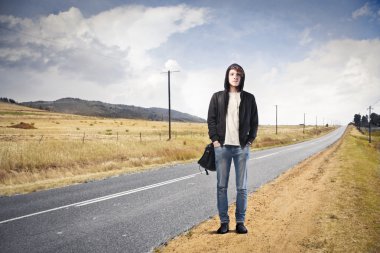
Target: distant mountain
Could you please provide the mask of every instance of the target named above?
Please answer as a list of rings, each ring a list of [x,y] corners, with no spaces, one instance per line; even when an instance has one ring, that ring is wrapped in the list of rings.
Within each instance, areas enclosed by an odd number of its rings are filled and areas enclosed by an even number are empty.
[[[76,98],[64,98],[54,101],[44,101],[24,102],[19,104],[34,108],[56,112],[81,115],[86,116],[92,116],[116,118],[144,119],[158,121],[168,121],[168,109],[158,108],[146,108],[134,106],[118,104],[111,104],[98,101],[89,101]],[[199,117],[173,110],[171,110],[171,121],[203,123],[207,121]]]

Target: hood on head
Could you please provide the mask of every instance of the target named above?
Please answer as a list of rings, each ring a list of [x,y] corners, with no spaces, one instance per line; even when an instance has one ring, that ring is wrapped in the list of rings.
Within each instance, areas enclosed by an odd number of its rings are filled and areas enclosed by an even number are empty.
[[[239,91],[243,90],[244,87],[245,75],[244,69],[239,65],[235,63],[233,63],[228,67],[226,71],[224,85],[224,89],[228,91],[230,86],[229,81],[228,75],[230,70],[232,69],[236,69],[242,73],[241,79],[238,87],[237,87]]]

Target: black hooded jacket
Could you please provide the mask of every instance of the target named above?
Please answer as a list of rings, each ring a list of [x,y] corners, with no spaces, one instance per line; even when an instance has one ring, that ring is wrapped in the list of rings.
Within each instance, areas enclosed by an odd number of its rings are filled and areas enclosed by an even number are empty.
[[[229,85],[228,75],[229,71],[234,64],[227,68],[224,85],[225,90],[214,93],[211,99],[208,112],[208,118],[207,120],[209,133],[209,137],[213,142],[217,140],[223,145],[225,140],[226,124],[226,116],[228,107],[229,93]],[[239,108],[239,138],[240,146],[243,147],[247,145],[247,143],[252,143],[256,138],[258,126],[258,116],[257,107],[254,95],[243,90],[244,85],[245,75],[242,75],[239,87],[241,100]]]

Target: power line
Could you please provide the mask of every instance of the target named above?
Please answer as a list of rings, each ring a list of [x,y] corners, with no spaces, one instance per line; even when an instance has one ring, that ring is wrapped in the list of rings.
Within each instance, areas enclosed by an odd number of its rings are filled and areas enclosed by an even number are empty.
[[[365,113],[368,109],[366,106],[362,108],[363,109],[358,112],[360,112],[359,115],[361,113],[366,114],[362,112],[364,111]],[[372,106],[374,106],[378,104],[379,102],[380,104],[380,99],[379,99],[375,102],[369,104]],[[373,107],[372,109],[374,109]]]
[[[378,105],[376,104],[380,103],[380,99],[379,99],[374,103],[371,104],[374,105]]]

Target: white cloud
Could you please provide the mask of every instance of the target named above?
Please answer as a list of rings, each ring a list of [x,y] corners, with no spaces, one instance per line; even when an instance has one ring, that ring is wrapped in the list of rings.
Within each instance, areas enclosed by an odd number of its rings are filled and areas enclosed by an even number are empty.
[[[95,38],[108,47],[116,46],[122,50],[129,50],[128,60],[134,64],[132,65],[135,69],[139,70],[150,65],[151,61],[147,51],[158,47],[167,41],[170,36],[176,33],[181,33],[196,26],[203,25],[206,21],[206,16],[207,10],[199,8],[191,8],[184,5],[179,6],[150,8],[139,6],[118,7],[109,11],[103,12],[87,20]]]
[[[197,70],[183,71],[179,76],[177,80],[177,84],[180,85],[180,94],[177,105],[178,105],[177,109],[182,109],[186,112],[192,114],[197,115],[205,119],[207,118],[208,107],[211,97],[213,93],[224,89],[224,79],[225,69],[220,69],[209,67],[211,68]]]
[[[371,10],[368,2],[366,3],[364,3],[366,4],[353,12],[352,13],[352,18],[356,19],[362,16],[371,16],[373,14],[372,10]]]
[[[380,55],[380,40],[337,40],[331,41],[307,53],[304,59],[294,62],[286,62],[283,57],[269,57],[274,62],[272,66],[268,66],[268,52],[274,49],[272,41],[257,41],[261,48],[240,48],[240,42],[234,43],[232,47],[225,43],[228,36],[217,35],[215,28],[206,27],[200,32],[206,36],[199,38],[199,32],[194,36],[185,37],[190,41],[202,39],[206,42],[208,36],[218,36],[220,44],[209,44],[202,49],[208,61],[202,63],[203,68],[199,69],[199,55],[193,54],[190,46],[185,58],[180,50],[174,50],[173,55],[162,56],[161,47],[175,35],[187,32],[194,27],[201,26],[207,22],[208,9],[191,7],[184,5],[161,7],[147,7],[134,5],[118,7],[86,18],[78,8],[71,8],[66,11],[34,19],[0,16],[0,25],[16,32],[0,30],[0,94],[20,101],[33,100],[51,100],[67,96],[147,107],[167,107],[167,76],[161,73],[162,68],[182,70],[171,75],[172,108],[206,118],[210,98],[213,93],[223,89],[225,68],[220,68],[220,61],[230,62],[231,58],[246,63],[254,59],[258,61],[243,66],[247,75],[245,89],[256,96],[261,124],[275,123],[275,104],[279,105],[279,124],[297,124],[303,122],[303,113],[306,112],[307,124],[314,124],[316,115],[320,119],[339,121],[346,124],[358,112],[374,101],[379,100],[380,64],[377,56]],[[321,32],[318,25],[304,28],[297,43],[308,46],[304,50],[321,43],[316,32]],[[371,5],[367,4],[351,14],[353,18],[368,15]],[[231,27],[227,24],[225,29],[234,32],[242,32],[236,27]],[[218,49],[223,57],[217,58],[213,57]],[[255,40],[248,37],[243,40],[255,44]],[[220,21],[216,26],[221,27],[224,23]]]
[[[300,37],[301,37],[299,44],[301,45],[305,45],[310,43],[311,41],[312,43],[312,39],[310,35],[311,31],[311,29],[309,28],[307,28],[302,32]]]
[[[177,61],[176,61],[172,59],[168,59],[170,60],[166,61],[165,66],[165,70],[163,71],[167,71],[169,70],[173,71],[180,70],[181,68]]]
[[[16,66],[21,65],[30,69],[47,69],[51,67],[57,67],[63,75],[79,77],[86,81],[96,82],[102,84],[116,83],[150,67],[154,61],[149,54],[149,50],[160,47],[164,43],[174,34],[185,32],[194,27],[205,24],[207,9],[201,8],[193,8],[183,5],[154,8],[134,5],[118,7],[87,18],[83,16],[80,10],[74,7],[66,11],[41,17],[37,20],[0,15],[0,23],[15,32],[3,33],[1,38],[2,46],[0,53],[0,66]]]
[[[274,75],[273,70],[262,74],[263,78],[258,80],[257,98],[265,112],[261,114],[264,122],[273,122],[273,105],[278,103],[280,112],[281,124],[293,124],[302,123],[304,111],[308,116],[309,120],[315,122],[316,115],[321,121],[324,117],[325,122],[336,121],[345,124],[350,121],[354,114],[380,98],[380,61],[377,56],[380,55],[380,40],[365,40],[361,41],[349,40],[335,40],[309,53],[304,60],[287,64],[279,73]],[[275,77],[269,79],[264,76]]]
[[[380,61],[376,55],[380,55],[380,40],[364,40],[360,41],[347,39],[348,40],[334,40],[310,52],[303,60],[264,68],[265,63],[254,63],[248,66],[243,66],[247,75],[245,89],[255,95],[258,104],[260,124],[275,124],[275,109],[274,105],[278,104],[278,116],[279,124],[296,124],[303,123],[303,114],[306,113],[306,124],[314,124],[317,116],[319,124],[332,122],[345,124],[352,120],[353,115],[358,112],[365,113],[365,108],[380,99]],[[153,69],[148,70],[142,75],[133,76],[128,80],[132,85],[127,85],[122,81],[111,84],[106,87],[94,86],[88,81],[83,82],[80,78],[76,77],[61,76],[60,72],[56,70],[40,74],[33,73],[23,78],[30,80],[31,85],[23,88],[36,99],[52,99],[51,93],[55,94],[53,100],[64,96],[69,96],[148,107],[160,107],[167,108],[167,76]],[[223,83],[225,69],[211,67],[198,70],[181,68],[181,72],[176,73],[171,76],[172,109],[178,110],[206,118],[209,102],[213,93],[223,89]],[[21,76],[8,84],[21,86],[22,80]],[[173,59],[166,64],[179,64]],[[56,86],[51,84],[51,80],[56,80]],[[4,77],[7,73],[3,71],[0,75]],[[40,83],[38,87],[31,84]],[[4,80],[4,84],[10,80]],[[9,97],[19,98],[13,95]]]
[[[266,72],[260,76],[260,81],[261,83],[272,84],[270,85],[275,84],[275,81],[278,77],[278,69],[274,67],[273,67],[267,72]]]
[[[308,27],[304,29],[300,35],[300,39],[299,44],[302,46],[304,46],[311,43],[313,40],[312,35],[311,37],[312,32],[319,30],[321,26],[319,25],[321,24],[317,24],[312,27]]]
[[[124,50],[130,48],[137,51],[144,51],[159,47],[162,44],[173,34],[180,32],[184,32],[191,28],[205,23],[205,9],[197,9],[188,7],[185,5],[178,5],[180,6],[150,8],[139,6],[120,7],[107,11],[101,13],[93,17],[88,20],[89,25],[94,33],[94,36],[107,46],[116,46]]]
[[[41,54],[38,52],[32,51],[28,48],[24,47],[19,47],[21,48],[10,48],[4,49],[6,48],[0,48],[0,58],[3,59],[9,63],[22,61],[25,58],[29,59],[36,60],[41,58]]]
[[[122,6],[87,18],[83,16],[80,10],[76,8],[71,8],[66,11],[34,19],[22,18],[0,15],[0,23],[12,31],[1,34],[0,41],[3,45],[0,49],[0,92],[19,101],[42,100],[52,100],[67,96],[147,107],[167,107],[167,76],[160,73],[163,66],[162,60],[153,58],[150,50],[161,47],[173,34],[184,33],[194,27],[199,26],[207,22],[206,15],[209,10],[202,8],[192,8],[186,5],[151,8],[142,6]],[[180,109],[189,108],[189,104],[182,103],[184,97],[182,92],[184,73],[176,73],[172,78],[172,109]],[[164,65],[168,68],[182,69],[177,61],[170,58]]]

